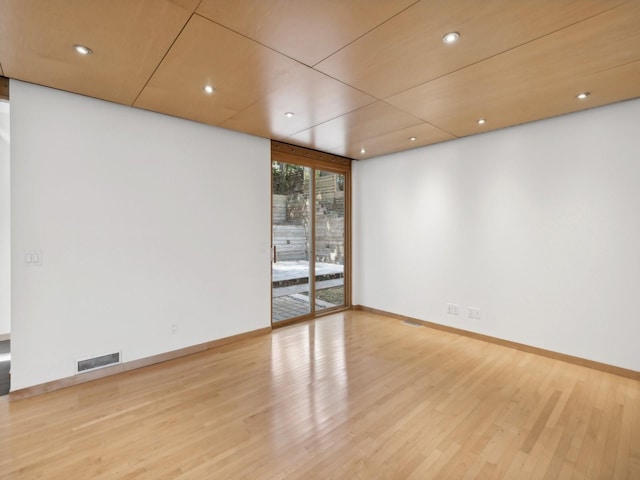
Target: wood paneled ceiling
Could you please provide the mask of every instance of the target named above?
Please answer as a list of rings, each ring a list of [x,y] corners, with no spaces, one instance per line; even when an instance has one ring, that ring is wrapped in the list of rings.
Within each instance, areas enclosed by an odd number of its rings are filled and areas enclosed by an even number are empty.
[[[356,159],[368,158],[541,119],[640,96],[640,0],[140,0],[0,0],[0,75],[76,93],[282,141]],[[461,38],[455,44],[444,44],[442,38],[447,32],[458,32]],[[72,47],[77,44],[89,46],[94,53],[81,57]],[[211,95],[202,90],[206,84],[216,88]],[[591,94],[581,101],[575,95],[587,91]]]

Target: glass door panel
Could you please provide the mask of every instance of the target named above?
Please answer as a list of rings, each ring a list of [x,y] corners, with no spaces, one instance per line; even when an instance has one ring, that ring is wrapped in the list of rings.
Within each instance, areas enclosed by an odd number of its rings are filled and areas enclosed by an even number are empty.
[[[315,203],[315,309],[320,310],[345,305],[344,269],[345,261],[345,175],[318,170],[315,170],[315,187],[314,191]]]
[[[312,168],[275,161],[272,164],[272,321],[275,323],[311,314],[312,306],[309,300],[312,293],[313,264],[311,264],[312,241],[311,188]]]

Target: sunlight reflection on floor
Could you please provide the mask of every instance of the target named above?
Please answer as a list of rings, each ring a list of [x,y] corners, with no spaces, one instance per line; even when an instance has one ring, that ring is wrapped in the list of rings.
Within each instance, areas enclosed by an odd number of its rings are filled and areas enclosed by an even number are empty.
[[[272,367],[273,393],[277,398],[285,392],[287,397],[284,401],[290,406],[286,409],[276,409],[272,418],[274,448],[285,448],[292,437],[312,439],[331,424],[331,417],[339,412],[343,412],[348,393],[348,372],[346,366],[344,334],[344,320],[340,314],[333,318],[286,327],[289,331],[287,335],[272,336]],[[287,429],[277,428],[283,424],[289,425]],[[292,421],[292,417],[298,417],[300,421]]]

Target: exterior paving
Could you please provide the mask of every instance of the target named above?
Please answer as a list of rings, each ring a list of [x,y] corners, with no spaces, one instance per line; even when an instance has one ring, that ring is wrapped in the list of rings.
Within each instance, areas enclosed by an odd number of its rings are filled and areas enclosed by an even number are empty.
[[[300,316],[305,315],[310,313],[309,297],[306,295],[296,294],[286,296],[274,297],[272,300],[273,309],[272,318],[273,322],[277,322]],[[316,311],[319,310],[335,306],[333,304],[316,299]]]
[[[285,320],[310,313],[310,309],[308,293],[308,283],[303,283],[274,288],[272,288],[272,321],[276,322]],[[308,261],[283,261],[272,264],[272,280],[274,284],[308,278]],[[316,289],[336,287],[344,284],[344,278],[325,280],[318,279],[318,277],[329,276],[343,273],[344,269],[342,265],[318,262],[315,267],[317,280]],[[316,311],[336,305],[316,299]]]

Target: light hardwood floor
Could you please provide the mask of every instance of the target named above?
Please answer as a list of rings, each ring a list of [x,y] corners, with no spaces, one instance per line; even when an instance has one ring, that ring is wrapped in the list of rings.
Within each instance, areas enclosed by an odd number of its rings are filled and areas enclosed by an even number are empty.
[[[500,479],[640,479],[640,382],[438,330],[409,326],[399,321],[364,312],[351,311],[276,330],[272,333],[157,365],[16,402],[0,399],[0,478],[93,479]]]

